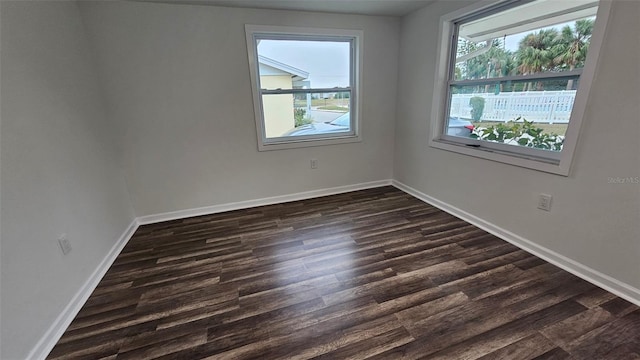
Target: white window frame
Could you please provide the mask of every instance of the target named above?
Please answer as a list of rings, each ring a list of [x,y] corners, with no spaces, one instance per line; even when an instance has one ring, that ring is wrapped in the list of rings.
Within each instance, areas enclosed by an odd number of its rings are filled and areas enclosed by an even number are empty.
[[[458,20],[512,0],[495,0],[490,2],[482,1],[445,15],[440,18],[439,41],[437,51],[435,82],[434,88],[429,139],[429,146],[440,149],[526,168],[565,176],[569,175],[571,165],[590,92],[602,47],[603,40],[610,12],[611,0],[600,0],[586,61],[579,78],[579,84],[565,137],[562,151],[554,153],[549,151],[499,143],[495,143],[446,135],[444,130],[447,123],[449,102],[449,81],[452,58],[452,49],[455,32],[455,24]]]
[[[362,49],[363,39],[363,31],[357,30],[314,28],[308,28],[281,26],[252,25],[247,24],[245,28],[249,66],[251,81],[258,145],[258,150],[263,151],[338,144],[357,142],[361,141],[361,90],[363,53]],[[350,72],[350,118],[351,124],[350,131],[331,134],[307,135],[267,138],[265,130],[262,100],[262,95],[266,93],[335,92],[335,89],[316,89],[271,91],[261,89],[260,85],[259,68],[257,49],[257,42],[259,38],[266,38],[316,41],[347,40],[351,42],[350,61],[351,65]]]

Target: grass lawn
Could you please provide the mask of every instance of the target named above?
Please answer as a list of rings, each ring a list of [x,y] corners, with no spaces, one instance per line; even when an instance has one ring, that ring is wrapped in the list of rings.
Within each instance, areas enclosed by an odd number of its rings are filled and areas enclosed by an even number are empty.
[[[567,129],[568,124],[556,124],[538,123],[533,124],[539,128],[543,129],[545,133],[551,134],[553,133],[559,135],[564,135]],[[474,126],[479,127],[486,127],[499,124],[500,122],[481,121],[483,122],[472,122]]]
[[[333,105],[329,105],[327,106],[320,106],[316,109],[320,110],[324,110],[341,111],[348,112],[350,108],[346,107],[339,106]]]
[[[348,108],[344,111],[348,110],[349,103],[349,99],[311,99],[311,106],[316,107],[321,107],[335,106],[339,107]],[[306,100],[301,100],[295,99],[295,107],[306,107],[307,103]]]

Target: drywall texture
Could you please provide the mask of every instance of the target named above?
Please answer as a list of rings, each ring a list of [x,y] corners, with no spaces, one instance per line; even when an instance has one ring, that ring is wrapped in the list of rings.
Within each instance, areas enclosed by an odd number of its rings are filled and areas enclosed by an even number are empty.
[[[136,214],[140,216],[293,193],[391,178],[392,172],[399,18],[243,9],[190,5],[131,2],[81,2],[80,7],[96,52],[113,120],[117,119],[119,145]],[[360,29],[364,31],[364,75],[362,101],[362,142],[339,145],[263,152],[258,153],[244,28],[245,24]],[[311,158],[318,159],[318,169],[310,170]]]
[[[428,195],[457,207],[543,246],[635,287],[640,289],[640,221],[640,184],[628,183],[621,184],[611,183],[610,178],[640,177],[640,66],[640,23],[640,1],[614,1],[598,69],[591,93],[570,176],[566,177],[539,172],[428,147],[427,140],[434,80],[436,55],[433,50],[437,40],[439,18],[442,14],[464,7],[466,3],[454,1],[437,3],[402,19],[400,64],[395,149],[395,179]],[[541,192],[554,195],[552,212],[536,210],[536,197]]]
[[[134,218],[132,208],[129,203],[122,171],[117,163],[103,104],[78,8],[74,2],[15,2],[1,1],[1,94],[2,137],[1,142],[1,220],[2,224],[1,283],[1,359],[24,359],[100,263]],[[73,246],[72,252],[63,257],[56,239],[60,233],[66,233]]]

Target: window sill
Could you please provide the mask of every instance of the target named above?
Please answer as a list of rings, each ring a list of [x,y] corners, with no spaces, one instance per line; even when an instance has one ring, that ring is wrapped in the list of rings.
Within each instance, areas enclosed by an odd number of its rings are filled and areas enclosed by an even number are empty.
[[[362,141],[361,136],[357,135],[346,135],[346,136],[326,138],[326,139],[294,139],[277,142],[270,142],[265,143],[261,142],[258,145],[258,151],[264,151],[279,150],[310,147],[333,145],[360,142]]]
[[[484,159],[503,163],[530,169],[564,176],[568,176],[569,172],[569,168],[563,165],[563,160],[557,161],[540,158],[535,158],[523,155],[497,150],[479,147],[474,147],[441,139],[434,139],[430,141],[429,146],[439,149]]]

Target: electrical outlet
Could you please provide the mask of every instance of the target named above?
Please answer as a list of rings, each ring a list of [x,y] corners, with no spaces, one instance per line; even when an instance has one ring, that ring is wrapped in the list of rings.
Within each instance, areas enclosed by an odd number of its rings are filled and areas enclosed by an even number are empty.
[[[546,211],[550,211],[551,209],[552,196],[548,194],[544,194],[542,192],[539,196],[538,201],[538,209],[544,210]]]
[[[70,242],[66,235],[67,234],[63,234],[58,238],[58,242],[61,249],[64,255],[67,255],[72,249]]]
[[[318,167],[318,160],[316,159],[311,159],[310,162],[310,168],[313,169],[317,169]]]

